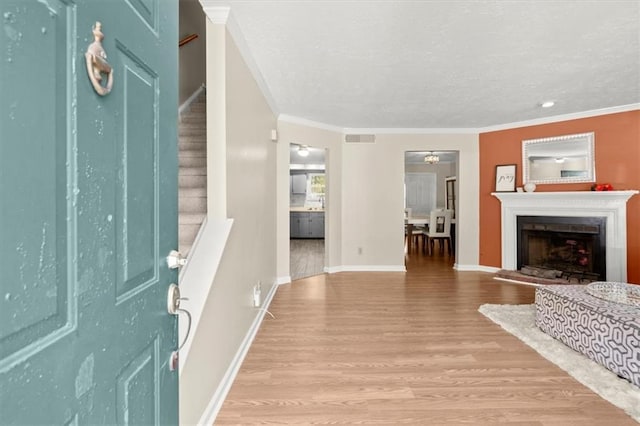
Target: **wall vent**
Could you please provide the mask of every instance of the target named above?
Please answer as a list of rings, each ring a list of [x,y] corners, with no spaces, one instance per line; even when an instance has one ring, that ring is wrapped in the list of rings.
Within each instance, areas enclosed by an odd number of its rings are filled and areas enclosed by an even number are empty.
[[[345,143],[375,143],[375,135],[373,134],[345,134]]]

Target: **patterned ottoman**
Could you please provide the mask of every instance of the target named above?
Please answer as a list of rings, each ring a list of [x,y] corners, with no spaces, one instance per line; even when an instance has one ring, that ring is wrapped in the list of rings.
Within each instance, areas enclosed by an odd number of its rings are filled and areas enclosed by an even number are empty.
[[[535,295],[536,315],[535,324],[543,331],[636,385],[640,387],[640,307],[636,303],[640,294],[640,286],[621,283],[612,283],[596,282],[588,285],[550,285],[537,287]]]

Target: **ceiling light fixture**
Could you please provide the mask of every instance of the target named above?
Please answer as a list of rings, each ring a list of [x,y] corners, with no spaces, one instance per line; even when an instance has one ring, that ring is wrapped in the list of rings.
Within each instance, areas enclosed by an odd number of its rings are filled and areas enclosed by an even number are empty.
[[[555,102],[553,101],[546,101],[542,103],[541,102],[541,107],[544,108],[549,108],[554,106],[555,104]]]
[[[309,151],[307,146],[305,145],[300,145],[297,152],[299,156],[306,157],[309,155]]]
[[[434,164],[439,163],[440,159],[439,156],[432,152],[427,152],[424,158],[424,162],[428,164]]]

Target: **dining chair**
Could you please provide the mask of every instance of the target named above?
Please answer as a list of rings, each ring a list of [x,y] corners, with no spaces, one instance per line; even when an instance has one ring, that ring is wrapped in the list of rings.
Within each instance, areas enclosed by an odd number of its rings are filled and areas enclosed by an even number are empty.
[[[430,211],[429,227],[424,232],[424,249],[428,251],[429,255],[433,255],[434,245],[435,241],[438,240],[441,254],[444,254],[444,245],[446,240],[448,247],[448,252],[450,256],[452,252],[451,237],[451,232],[452,210],[443,210],[439,209]]]

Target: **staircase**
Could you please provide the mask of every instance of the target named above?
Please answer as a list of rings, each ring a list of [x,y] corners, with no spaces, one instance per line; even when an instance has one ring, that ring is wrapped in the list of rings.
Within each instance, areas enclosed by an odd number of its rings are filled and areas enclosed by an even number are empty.
[[[207,212],[206,179],[206,96],[203,92],[181,116],[179,127],[179,184],[178,188],[179,204],[179,251],[184,257],[188,255]]]

